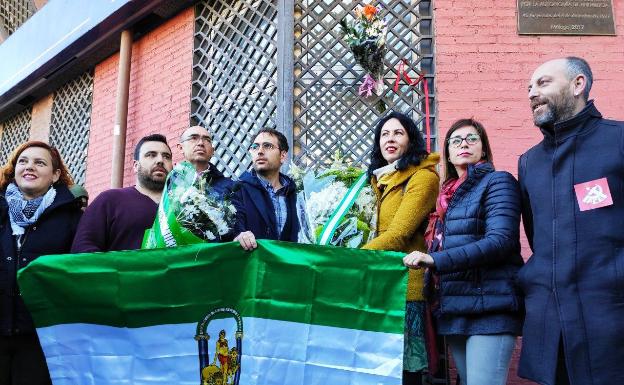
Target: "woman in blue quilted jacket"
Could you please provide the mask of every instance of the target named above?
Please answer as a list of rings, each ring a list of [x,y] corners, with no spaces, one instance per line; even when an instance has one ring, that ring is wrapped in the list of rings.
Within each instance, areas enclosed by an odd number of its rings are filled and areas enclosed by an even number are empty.
[[[445,179],[425,236],[428,244],[428,254],[415,251],[404,257],[404,264],[410,268],[428,268],[426,290],[437,325],[438,333],[445,336],[464,385],[505,385],[509,364],[516,337],[521,334],[523,305],[515,283],[516,273],[524,263],[520,254],[519,229],[521,206],[518,182],[509,172],[495,171],[492,162],[492,153],[484,127],[474,119],[460,119],[452,125],[445,138]]]

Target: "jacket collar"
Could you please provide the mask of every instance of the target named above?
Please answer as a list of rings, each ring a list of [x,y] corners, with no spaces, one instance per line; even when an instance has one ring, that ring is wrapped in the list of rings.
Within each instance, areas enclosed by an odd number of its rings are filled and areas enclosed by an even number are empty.
[[[601,118],[602,116],[595,106],[593,100],[590,100],[587,104],[584,109],[574,116],[566,120],[556,123],[551,127],[540,128],[540,129],[544,136],[544,138],[550,141],[561,141],[581,133],[590,127],[586,123],[593,118]]]
[[[72,204],[77,204],[77,200],[71,192],[68,187],[62,184],[54,186],[57,191],[56,197],[52,204],[42,213],[42,216],[52,211],[61,206]]]
[[[472,179],[481,179],[485,175],[494,171],[495,171],[493,164],[489,162],[482,162],[484,163],[479,163],[468,166],[467,173],[468,173],[467,180]]]
[[[405,170],[398,170],[388,177],[388,182],[383,192],[382,197],[388,194],[389,191],[393,188],[401,185],[411,178],[416,172],[422,169],[428,169],[437,174],[436,167],[441,157],[436,153],[431,153],[417,165],[409,165]],[[378,191],[376,178],[373,177],[372,184],[374,191]]]
[[[199,173],[201,176],[210,180],[216,180],[224,177],[222,173],[213,164],[209,164],[208,168],[205,170]]]
[[[273,228],[275,227],[275,212],[266,209],[269,207],[273,207],[267,191],[259,179],[256,175],[254,170],[244,172],[239,179],[239,182],[252,188],[247,190],[251,197],[252,202],[263,219],[264,222]],[[287,198],[295,193],[295,182],[290,178],[280,172],[280,178],[285,178],[288,182],[285,193]]]
[[[255,170],[251,170],[245,172],[240,176],[239,181],[248,184],[258,189],[265,190],[265,188],[260,180],[257,176]],[[279,177],[280,175],[280,180],[286,180],[286,196],[293,192],[295,192],[295,188],[296,188],[294,180],[288,176],[280,172]]]
[[[493,164],[488,162],[484,162],[468,166],[466,179],[457,189],[453,195],[449,203],[449,207],[454,205],[459,199],[469,191],[486,175],[490,173],[495,171]]]

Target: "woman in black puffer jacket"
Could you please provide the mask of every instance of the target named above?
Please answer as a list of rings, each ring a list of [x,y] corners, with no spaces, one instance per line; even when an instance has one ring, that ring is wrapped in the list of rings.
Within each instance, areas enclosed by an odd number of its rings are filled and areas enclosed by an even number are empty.
[[[429,267],[428,291],[437,320],[438,333],[446,336],[463,385],[505,385],[516,336],[521,334],[523,306],[515,281],[517,272],[523,264],[519,244],[520,198],[518,183],[510,173],[493,170],[491,151],[485,130],[480,123],[472,119],[462,119],[452,125],[445,138],[446,178],[439,196],[435,213],[431,216],[427,236],[429,254],[414,251],[404,258],[405,265],[411,268]]]
[[[3,169],[0,178],[0,384],[50,385],[51,381],[45,359],[30,314],[23,301],[17,282],[17,271],[42,255],[68,253],[82,212],[79,203],[68,188],[73,182],[57,150],[42,142],[32,141],[23,144],[16,149]]]

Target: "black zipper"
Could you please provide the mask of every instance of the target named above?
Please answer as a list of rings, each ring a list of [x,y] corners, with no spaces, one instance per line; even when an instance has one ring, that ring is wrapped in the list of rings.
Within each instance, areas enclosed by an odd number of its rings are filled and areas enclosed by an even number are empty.
[[[552,288],[556,303],[559,304],[556,288],[556,270],[557,248],[556,244],[557,222],[557,214],[556,203],[557,205],[556,194],[555,169],[557,159],[556,156],[558,148],[557,135],[556,129],[553,129],[554,141],[554,149],[552,157],[551,171],[552,175],[551,182],[551,193],[552,215],[553,215],[552,222],[552,253],[553,253],[551,282]]]

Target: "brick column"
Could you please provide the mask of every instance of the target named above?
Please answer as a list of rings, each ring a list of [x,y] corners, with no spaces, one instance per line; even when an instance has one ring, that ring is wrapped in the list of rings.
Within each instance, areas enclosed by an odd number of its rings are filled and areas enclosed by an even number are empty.
[[[53,94],[49,94],[49,95],[39,100],[33,104],[32,111],[32,116],[30,132],[30,140],[37,140],[45,142],[49,141],[50,130],[53,101]]]

